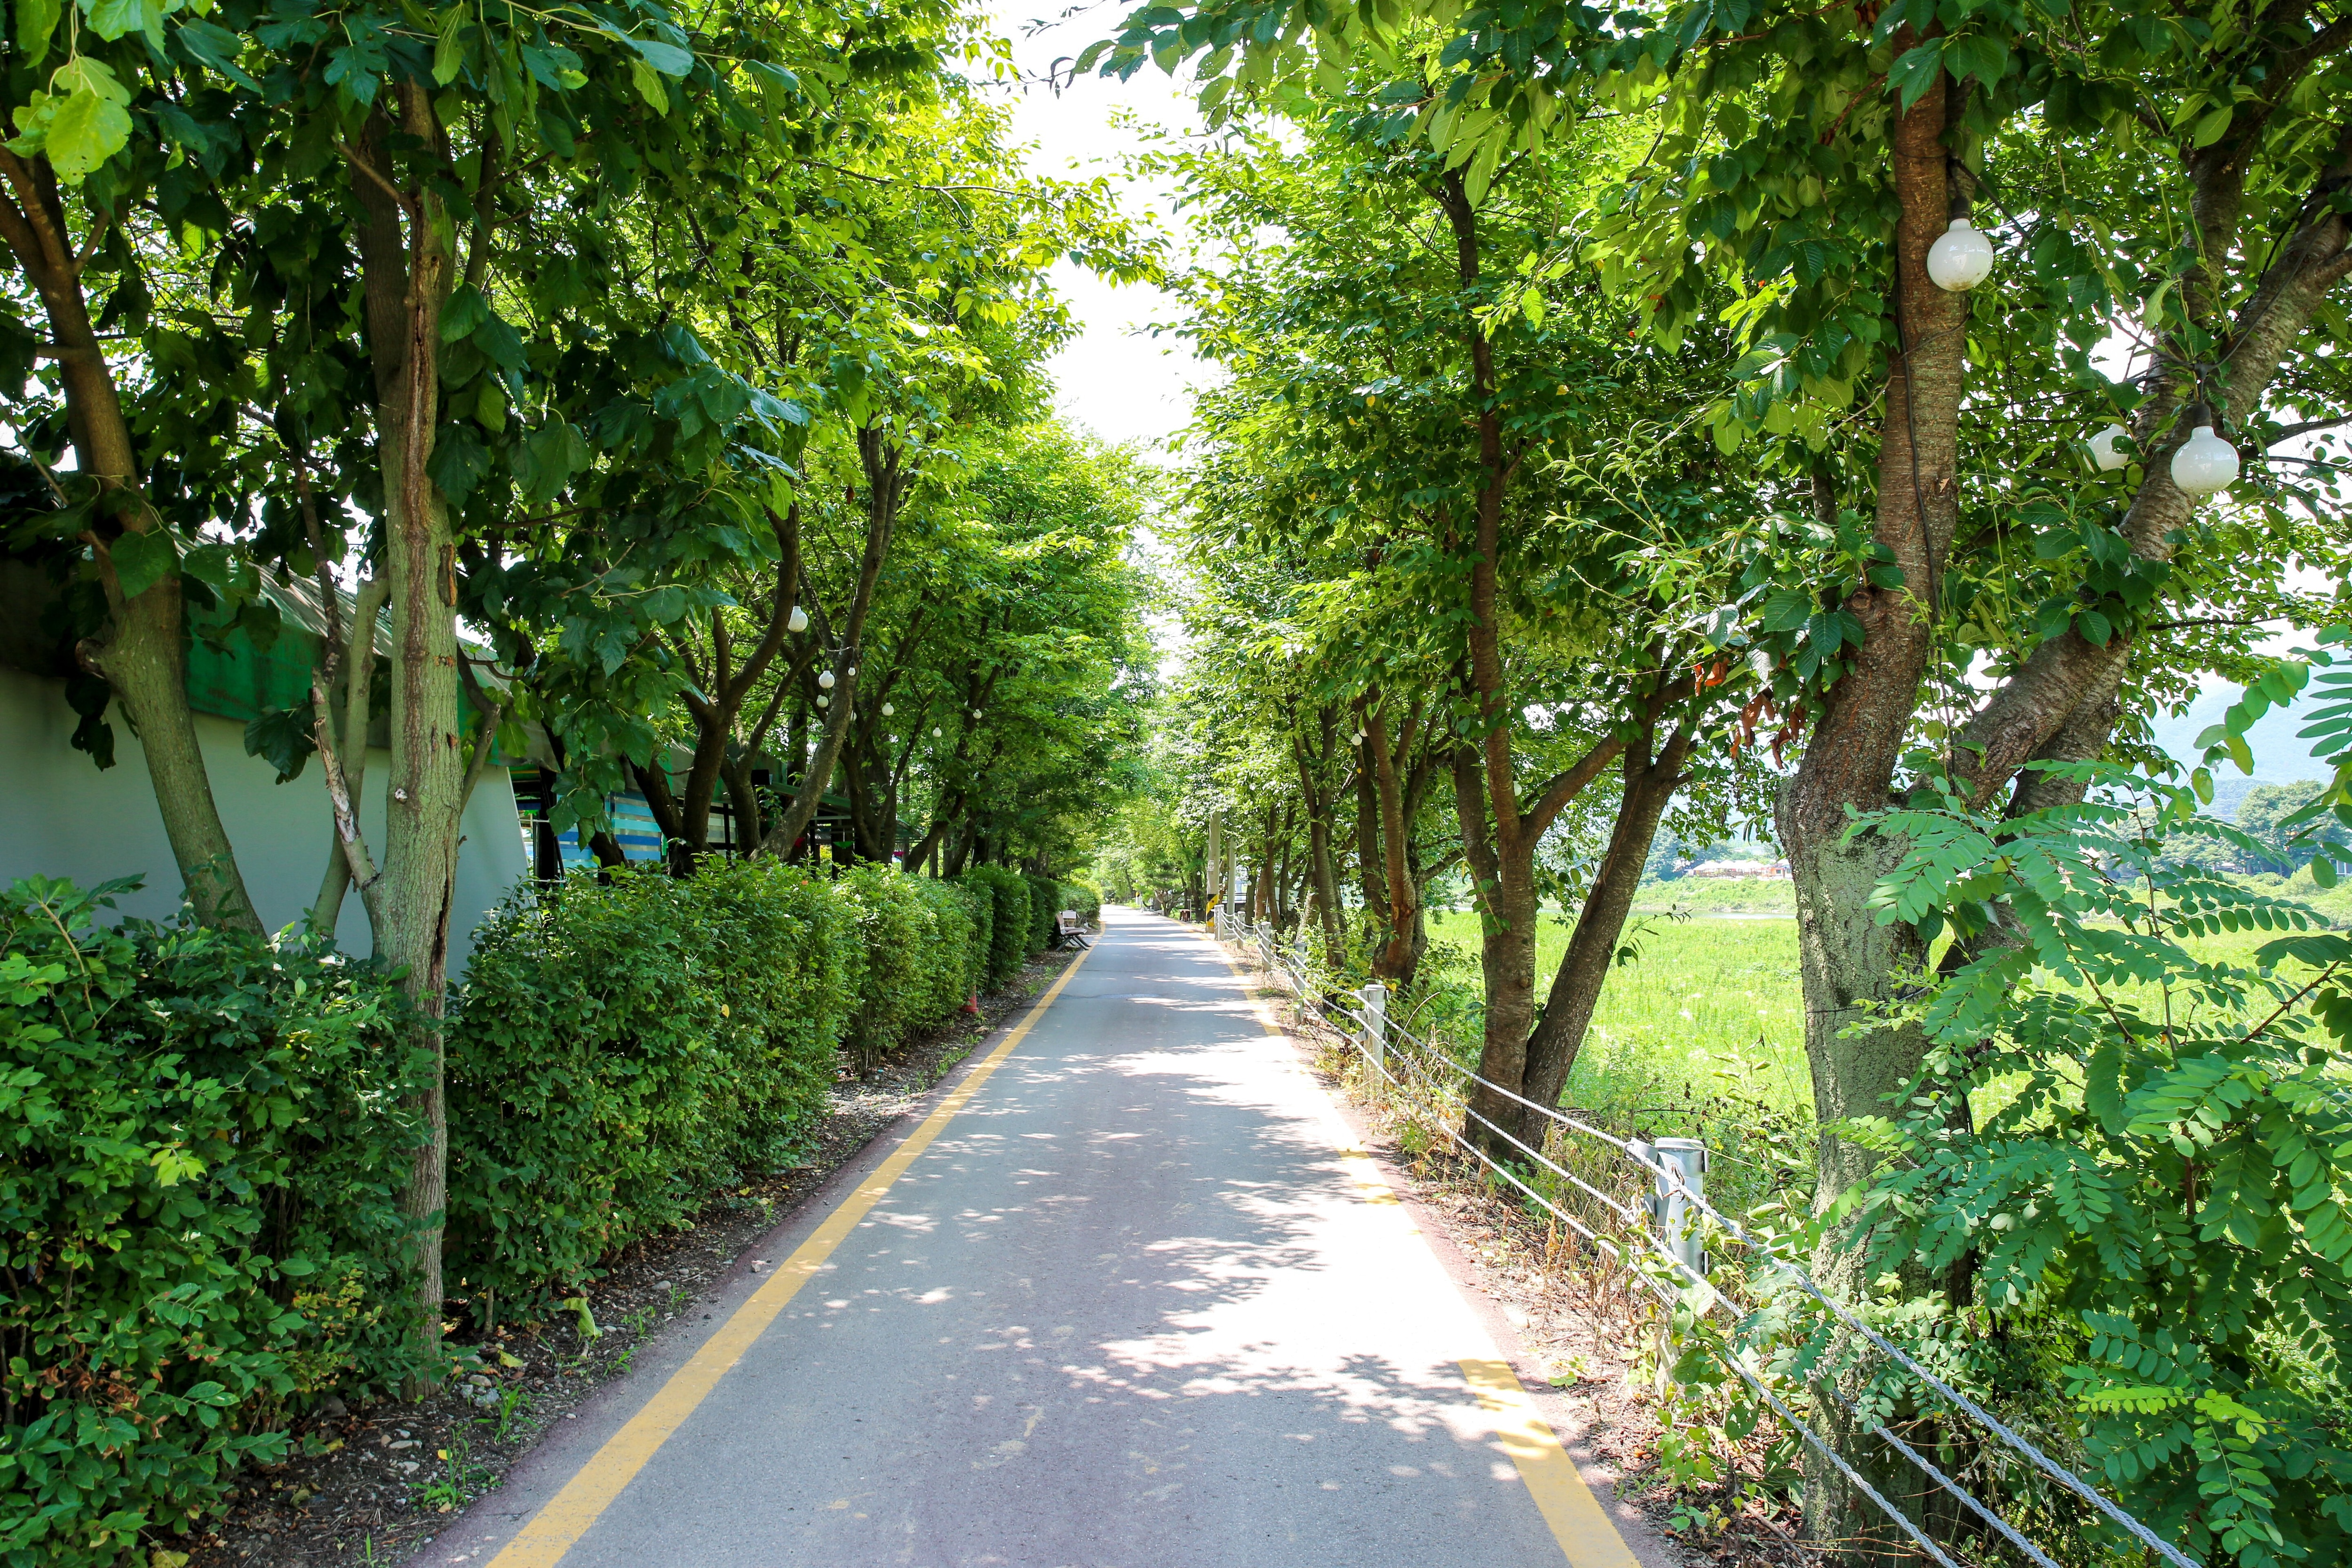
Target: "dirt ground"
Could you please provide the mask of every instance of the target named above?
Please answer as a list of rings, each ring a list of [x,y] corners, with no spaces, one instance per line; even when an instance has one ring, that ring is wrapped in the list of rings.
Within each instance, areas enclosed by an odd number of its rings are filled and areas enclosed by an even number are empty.
[[[837,1168],[894,1123],[1005,1019],[1025,1005],[1059,974],[1071,954],[1043,954],[1001,992],[981,998],[982,1016],[964,1016],[903,1047],[868,1073],[839,1081],[807,1164],[739,1190],[681,1233],[649,1239],[627,1249],[584,1296],[596,1334],[571,1315],[500,1331],[488,1342],[453,1345],[468,1371],[421,1404],[388,1403],[348,1410],[334,1401],[296,1428],[307,1456],[251,1472],[210,1534],[187,1538],[153,1555],[158,1567],[184,1562],[188,1568],[307,1568],[319,1563],[399,1563],[432,1540],[442,1518],[498,1484],[509,1468],[604,1382],[625,1373],[645,1338],[699,1303],[706,1290]]]

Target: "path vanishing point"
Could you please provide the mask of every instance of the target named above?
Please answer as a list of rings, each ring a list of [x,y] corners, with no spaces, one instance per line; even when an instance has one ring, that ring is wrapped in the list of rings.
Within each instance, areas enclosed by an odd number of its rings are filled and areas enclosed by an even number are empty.
[[[1633,1568],[1636,1560],[1377,1165],[1212,939],[1171,921],[1110,909],[1097,946],[931,1096],[928,1111],[852,1163],[757,1252],[772,1261],[650,1343],[636,1363],[412,1561],[500,1568],[861,1568],[868,1563],[959,1568]]]

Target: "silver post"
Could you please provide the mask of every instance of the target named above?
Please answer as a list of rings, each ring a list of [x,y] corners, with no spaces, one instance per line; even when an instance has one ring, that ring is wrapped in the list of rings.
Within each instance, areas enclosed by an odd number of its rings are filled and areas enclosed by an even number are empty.
[[[1650,1209],[1661,1238],[1671,1254],[1688,1269],[1703,1278],[1706,1270],[1706,1253],[1697,1226],[1697,1211],[1690,1200],[1704,1197],[1704,1177],[1707,1158],[1706,1147],[1700,1141],[1687,1138],[1660,1138],[1652,1150],[1660,1170],[1655,1177]]]
[[[1362,1003],[1362,1015],[1364,1021],[1364,1048],[1370,1060],[1377,1066],[1385,1067],[1385,1019],[1388,988],[1381,983],[1373,980],[1358,992]]]

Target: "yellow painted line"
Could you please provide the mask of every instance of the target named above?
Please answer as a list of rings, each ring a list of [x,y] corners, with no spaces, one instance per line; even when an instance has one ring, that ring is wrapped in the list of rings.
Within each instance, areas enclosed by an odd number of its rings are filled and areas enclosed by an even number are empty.
[[[1462,1357],[1457,1363],[1488,1420],[1497,1441],[1513,1462],[1571,1568],[1639,1568],[1639,1563],[1507,1363],[1472,1321],[1470,1326],[1487,1354]],[[1419,1234],[1379,1165],[1360,1144],[1322,1087],[1310,1074],[1307,1081],[1322,1104],[1325,1125],[1345,1168],[1366,1202],[1397,1209],[1409,1235]],[[1236,977],[1242,980],[1253,1008],[1268,1036],[1287,1041],[1291,1037],[1250,986],[1248,976],[1210,933],[1202,933]]]
[[[1083,951],[1042,998],[913,1132],[847,1196],[764,1284],[738,1308],[682,1367],[671,1374],[643,1408],[612,1436],[489,1563],[488,1568],[553,1568],[766,1330],[806,1282],[823,1270],[834,1251],[974,1095],[1051,1005],[1087,955]]]

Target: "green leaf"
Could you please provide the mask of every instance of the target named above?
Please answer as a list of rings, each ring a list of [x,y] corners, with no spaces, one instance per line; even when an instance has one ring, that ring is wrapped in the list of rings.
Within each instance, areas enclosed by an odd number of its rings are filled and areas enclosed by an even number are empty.
[[[244,739],[246,752],[268,763],[276,771],[278,784],[286,784],[299,776],[315,750],[314,710],[308,700],[296,704],[260,712],[246,725]]]
[[[125,532],[109,547],[109,555],[124,598],[134,598],[170,574],[177,565],[177,552],[168,533],[160,527],[145,532]]]
[[[642,59],[633,59],[630,63],[632,83],[644,100],[657,114],[666,116],[668,110],[668,96],[659,75]]]
[[[16,43],[26,58],[24,63],[28,66],[37,66],[47,55],[50,41],[62,13],[61,0],[16,0]]]
[[[185,53],[223,77],[249,90],[258,92],[260,85],[236,62],[242,47],[239,37],[207,20],[193,19],[183,23],[176,35]]]
[[[2219,141],[2228,131],[2234,118],[2235,109],[2234,102],[2212,108],[2199,119],[2191,132],[2191,145],[2196,148],[2203,148]]]
[[[2082,636],[2095,647],[2105,647],[2113,634],[2112,623],[2105,615],[2096,609],[2084,609],[2076,616],[2076,626]]]
[[[642,60],[652,68],[668,77],[683,79],[692,71],[694,58],[690,50],[667,42],[632,37],[627,40]]]
[[[465,55],[460,35],[471,14],[465,6],[456,6],[444,16],[436,38],[433,58],[432,72],[436,85],[446,87],[457,79],[465,65]]]
[[[128,113],[119,105],[86,89],[73,93],[59,104],[47,124],[42,148],[60,181],[77,185],[127,143],[131,127]]]
[[[1944,38],[1938,37],[1930,38],[1909,50],[1896,59],[1888,73],[1887,85],[1897,91],[1899,107],[1907,112],[1934,83],[1943,67]]]
[[[153,0],[95,0],[85,7],[91,30],[103,39],[113,41],[133,31],[145,30],[147,24],[147,16]],[[153,5],[154,13],[160,17],[161,5]]]
[[[440,330],[441,342],[446,343],[457,342],[474,332],[490,315],[488,303],[472,283],[465,282],[458,285],[452,292],[443,308]]]

